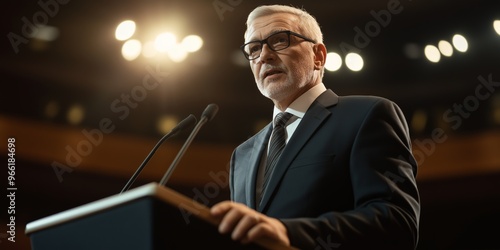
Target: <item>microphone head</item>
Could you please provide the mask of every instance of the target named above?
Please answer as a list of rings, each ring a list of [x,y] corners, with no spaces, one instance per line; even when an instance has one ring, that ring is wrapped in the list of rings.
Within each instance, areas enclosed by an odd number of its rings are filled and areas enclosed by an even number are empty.
[[[192,114],[189,115],[189,116],[184,119],[180,122],[178,124],[172,131],[172,133],[176,133],[177,132],[185,129],[195,124],[197,121],[196,117]]]
[[[202,114],[202,119],[205,118],[209,121],[211,121],[214,117],[218,111],[218,105],[212,103],[208,105]]]

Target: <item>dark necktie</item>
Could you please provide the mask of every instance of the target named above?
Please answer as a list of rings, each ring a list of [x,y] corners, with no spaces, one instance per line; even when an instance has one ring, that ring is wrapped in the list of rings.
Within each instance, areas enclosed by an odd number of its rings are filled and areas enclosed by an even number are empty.
[[[275,166],[278,161],[283,150],[286,144],[286,127],[285,125],[287,122],[293,115],[285,112],[281,112],[276,116],[275,121],[275,125],[273,129],[271,137],[266,165],[264,173],[264,178],[262,186],[261,195],[261,199],[268,185],[270,178]]]

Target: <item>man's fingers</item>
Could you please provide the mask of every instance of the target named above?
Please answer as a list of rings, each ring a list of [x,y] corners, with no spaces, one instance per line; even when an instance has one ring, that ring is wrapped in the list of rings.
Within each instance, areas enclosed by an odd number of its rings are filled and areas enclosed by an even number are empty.
[[[234,229],[240,220],[244,215],[240,210],[236,209],[234,207],[232,208],[226,212],[219,225],[219,232],[222,233],[228,233],[234,230]]]
[[[239,221],[233,231],[231,236],[233,240],[240,240],[245,238],[247,234],[247,232],[251,229],[257,224],[259,223],[259,219],[258,215],[249,213],[243,216]]]
[[[215,205],[210,209],[210,213],[214,216],[219,217],[224,215],[228,211],[232,208],[233,204],[233,202],[229,201],[224,201]]]
[[[254,242],[261,238],[267,238],[289,245],[289,242],[285,226],[278,220],[268,217],[253,210],[242,204],[233,202],[222,202],[213,206],[210,211],[213,216],[220,218],[220,223],[218,229],[220,233],[225,234],[231,233],[231,239],[245,243]]]
[[[253,241],[259,238],[276,238],[276,236],[271,225],[270,225],[266,223],[258,223],[260,224],[256,225],[247,232],[246,236],[247,236],[245,240],[248,241]]]

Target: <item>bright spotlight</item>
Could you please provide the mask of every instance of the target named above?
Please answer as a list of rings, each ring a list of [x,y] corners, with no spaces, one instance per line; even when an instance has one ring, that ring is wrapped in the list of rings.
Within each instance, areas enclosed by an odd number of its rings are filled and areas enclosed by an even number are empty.
[[[136,25],[134,21],[130,20],[127,20],[122,22],[117,26],[115,33],[115,38],[118,40],[123,41],[128,39],[134,35],[136,29]]]
[[[425,55],[428,60],[435,63],[439,62],[441,57],[439,49],[435,46],[431,45],[427,45],[424,50]]]
[[[500,20],[496,20],[493,22],[493,26],[497,34],[500,35]]]
[[[174,47],[167,51],[167,53],[170,59],[175,62],[181,62],[185,60],[188,54],[188,53],[183,47],[181,44],[175,44]]]
[[[184,38],[181,43],[185,51],[190,52],[190,53],[193,52],[197,51],[202,47],[203,43],[203,39],[200,37],[196,35],[189,35]]]
[[[363,58],[360,55],[356,53],[350,53],[346,55],[345,61],[346,65],[350,70],[355,71],[359,71],[363,68],[364,64]]]
[[[439,40],[438,46],[439,50],[443,55],[448,57],[452,56],[453,52],[453,48],[451,44],[448,41],[442,40],[440,42]]]
[[[452,42],[455,49],[461,52],[466,52],[468,49],[468,43],[465,37],[459,34],[457,34],[453,36]]]
[[[141,42],[137,40],[133,39],[131,40],[129,40],[123,44],[122,49],[122,55],[126,60],[131,61],[135,59],[141,54],[142,46]]]
[[[165,53],[166,52],[167,52],[173,48],[174,48],[177,42],[177,39],[175,35],[174,34],[169,32],[165,32],[158,35],[155,40],[155,47],[157,51]]]
[[[149,41],[145,43],[142,50],[142,55],[147,58],[151,58],[155,56],[158,52],[155,48],[154,42],[153,41]]]
[[[336,71],[341,67],[342,63],[342,59],[340,55],[334,52],[329,52],[327,55],[325,65],[325,69],[329,70],[330,71]]]

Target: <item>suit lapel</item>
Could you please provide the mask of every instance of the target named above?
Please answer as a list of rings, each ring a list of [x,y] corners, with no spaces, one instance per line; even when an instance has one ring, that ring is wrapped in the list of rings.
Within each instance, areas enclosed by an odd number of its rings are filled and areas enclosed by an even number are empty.
[[[258,170],[260,165],[260,161],[263,153],[267,146],[267,142],[269,139],[272,129],[272,125],[271,123],[263,129],[262,129],[260,133],[256,135],[251,152],[252,152],[248,161],[249,165],[248,170],[249,168],[249,173],[248,178],[246,178],[245,188],[246,192],[246,200],[250,204],[246,204],[253,209],[256,209],[256,182]]]
[[[316,99],[311,105],[285,148],[273,172],[268,186],[264,193],[261,204],[257,207],[259,212],[263,212],[266,208],[272,196],[279,184],[279,183],[289,167],[302,148],[313,135],[316,130],[320,127],[323,122],[331,113],[327,108],[330,106],[335,105],[338,101],[338,96],[330,90],[327,90]]]

